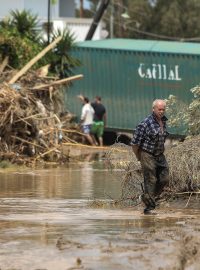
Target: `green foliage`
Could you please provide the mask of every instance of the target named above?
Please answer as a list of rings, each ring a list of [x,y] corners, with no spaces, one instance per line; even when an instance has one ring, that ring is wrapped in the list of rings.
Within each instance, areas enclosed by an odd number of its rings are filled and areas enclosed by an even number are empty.
[[[51,66],[50,71],[57,74],[60,78],[64,78],[69,76],[73,74],[73,70],[75,67],[80,65],[80,60],[76,59],[69,55],[69,53],[74,46],[74,35],[70,33],[70,32],[67,28],[62,31],[58,29],[53,32],[51,37],[53,42],[57,37],[62,36],[62,40],[58,43],[54,50],[48,53],[46,57],[50,60]]]
[[[167,101],[167,113],[169,116],[169,120],[168,122],[169,126],[174,127],[184,127],[185,133],[189,135],[199,135],[200,133],[200,86],[197,86],[189,90],[193,93],[194,97],[192,101],[189,105],[185,104],[180,100],[178,100],[176,96],[170,95]]]
[[[200,86],[197,86],[192,89],[191,90],[194,96],[194,98],[190,105],[189,104],[188,113],[188,120],[189,130],[192,135],[195,135],[200,134]]]
[[[151,26],[154,32],[155,33],[173,37],[191,38],[199,35],[200,29],[200,24],[198,19],[200,10],[200,5],[199,1],[193,0],[173,0],[169,1],[157,0],[155,7],[153,9],[153,13]]]
[[[42,47],[39,40],[39,33],[37,27],[38,21],[36,16],[31,15],[30,11],[20,11],[22,12],[16,11],[11,11],[10,17],[1,21],[0,26],[0,53],[2,57],[9,56],[9,64],[14,68],[20,68],[23,66],[32,58],[42,50]],[[37,69],[38,63],[35,66]]]
[[[123,21],[123,24],[127,24],[127,30],[126,37],[135,38],[147,38],[147,36],[142,33],[142,31],[146,31],[147,32],[152,30],[149,27],[150,23],[152,20],[153,13],[152,11],[152,7],[149,1],[147,0],[128,0],[128,13],[130,17],[130,19],[128,19],[128,22]]]
[[[0,168],[3,169],[11,167],[12,165],[9,161],[5,160],[1,160],[3,161],[0,161]]]
[[[199,17],[200,9],[200,1],[194,0],[169,0],[171,1],[163,0],[112,0],[103,18],[106,23],[106,28],[110,33],[110,22],[111,10],[112,4],[114,9],[114,36],[118,37],[148,39],[179,39],[183,40],[187,38],[197,38],[199,41],[200,25]],[[98,0],[89,0],[91,4],[91,13],[90,17],[93,17],[93,13],[96,9]],[[130,18],[122,18],[121,15],[127,10]]]
[[[40,44],[32,42],[31,40],[26,37],[22,37],[18,31],[14,28],[9,29],[5,28],[0,28],[0,55],[1,55],[3,59],[5,56],[9,56],[9,64],[14,68],[19,68],[23,67],[26,63],[38,53],[40,52],[42,48]]]
[[[24,10],[20,12],[21,11],[15,10],[17,11],[11,11],[10,13],[12,17],[11,24],[12,26],[16,28],[19,33],[20,33],[22,37],[26,37],[31,40],[34,41],[38,41],[40,37],[39,34],[38,24],[39,22],[37,16],[38,15],[32,15],[30,11]]]
[[[12,10],[10,13],[11,17],[7,19],[4,19],[1,23],[1,28],[7,29],[7,31],[11,32],[15,32],[19,34],[23,38],[27,38],[33,41],[38,41],[40,37],[39,34],[38,24],[39,22],[37,18],[37,15],[32,15],[30,11],[25,10],[21,11],[16,10]]]
[[[188,129],[188,105],[183,102],[184,101],[179,100],[176,96],[172,95],[171,94],[167,100],[166,99],[167,106],[166,110],[169,117],[168,124],[171,127],[180,128],[182,129],[184,133],[186,133]]]
[[[9,56],[9,63],[12,67],[17,69],[22,67],[35,56],[45,47],[48,45],[46,41],[42,39],[41,35],[42,31],[38,29],[38,20],[36,15],[32,15],[29,11],[24,10],[22,11],[11,11],[11,17],[4,20],[0,22],[0,55],[2,60],[5,56]],[[37,68],[42,65],[51,64],[50,71],[55,74],[62,78],[70,76],[73,72],[73,68],[80,64],[80,62],[69,55],[69,51],[71,50],[74,45],[74,38],[72,34],[66,29],[62,33],[59,29],[50,35],[53,42],[58,36],[62,36],[62,40],[59,42],[54,50],[50,52],[38,62],[34,66],[33,68]]]

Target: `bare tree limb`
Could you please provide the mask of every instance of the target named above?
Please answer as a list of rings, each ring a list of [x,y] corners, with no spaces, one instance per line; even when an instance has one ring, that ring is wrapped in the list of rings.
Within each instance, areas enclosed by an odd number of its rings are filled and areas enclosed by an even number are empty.
[[[56,85],[65,84],[72,81],[82,79],[83,77],[83,75],[81,74],[79,75],[77,75],[70,77],[60,80],[55,81],[48,84],[44,84],[36,86],[31,89],[35,90],[49,90],[48,87]]]

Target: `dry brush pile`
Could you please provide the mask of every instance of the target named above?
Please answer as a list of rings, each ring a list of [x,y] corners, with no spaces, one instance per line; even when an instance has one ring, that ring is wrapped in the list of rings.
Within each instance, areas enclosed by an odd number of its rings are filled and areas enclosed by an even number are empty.
[[[172,147],[166,151],[166,156],[169,164],[170,170],[170,186],[171,190],[176,193],[183,192],[196,192],[200,191],[200,135],[192,137],[185,138],[185,140]]]
[[[40,78],[36,72],[30,72],[20,79],[17,84],[9,84],[4,81],[0,85],[0,136],[1,142],[0,146],[1,156],[1,160],[8,159],[12,162],[23,163],[36,161],[41,158],[48,159],[52,159],[54,155],[55,160],[64,159],[68,158],[62,152],[61,146],[59,143],[62,135],[62,140],[67,141],[71,141],[69,134],[63,130],[71,128],[70,122],[73,118],[73,114],[67,113],[65,115],[59,114],[62,110],[62,91],[59,85],[51,85],[58,81],[56,79]],[[33,159],[25,158],[29,156],[34,158]],[[36,86],[40,86],[44,86],[39,89]]]
[[[122,190],[120,199],[115,202],[124,205],[137,205],[139,196],[142,194],[142,189],[143,179],[141,171],[141,165],[137,160],[133,152],[131,147],[122,143],[116,143],[110,147],[105,156],[106,163],[107,167],[110,171],[113,176],[120,181]]]

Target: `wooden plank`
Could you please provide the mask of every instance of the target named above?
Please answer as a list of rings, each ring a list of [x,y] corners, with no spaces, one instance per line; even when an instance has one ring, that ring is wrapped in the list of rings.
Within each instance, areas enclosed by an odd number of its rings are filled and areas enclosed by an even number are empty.
[[[0,74],[3,72],[8,63],[9,58],[10,57],[6,56],[3,61],[1,65],[0,66]]]
[[[61,36],[59,37],[50,44],[37,55],[31,60],[18,72],[15,75],[8,83],[11,84],[15,83],[21,76],[25,73],[39,60],[50,50],[63,38]]]
[[[49,87],[52,86],[56,85],[65,84],[75,80],[78,80],[83,78],[83,75],[81,74],[79,75],[72,76],[64,79],[63,79],[55,81],[52,82],[48,84],[44,84],[36,86],[30,89],[35,90],[49,90]]]

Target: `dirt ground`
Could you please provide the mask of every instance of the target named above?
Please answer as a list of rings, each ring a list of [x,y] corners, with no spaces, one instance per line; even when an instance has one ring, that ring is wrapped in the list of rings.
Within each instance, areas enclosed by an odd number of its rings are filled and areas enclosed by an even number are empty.
[[[124,209],[120,224],[124,230],[120,230],[117,234],[114,229],[111,235],[106,235],[104,241],[92,239],[90,234],[85,238],[72,238],[68,236],[62,236],[57,239],[56,246],[60,251],[72,254],[74,258],[71,267],[66,268],[67,270],[78,269],[92,270],[97,269],[120,269],[131,269],[135,270],[139,269],[150,270],[154,269],[159,270],[199,270],[200,260],[200,238],[199,227],[200,223],[199,218],[199,211],[194,215],[195,210],[191,209],[184,210],[182,209],[172,209],[171,207],[157,210],[157,214],[155,217],[143,216],[141,209],[132,211]],[[129,220],[122,218],[129,214],[132,214]],[[113,222],[113,226],[117,225]]]

